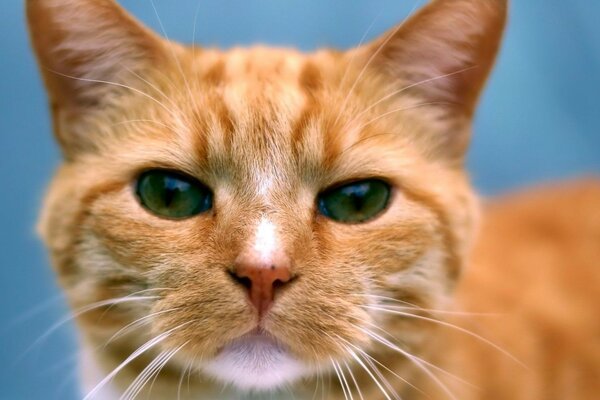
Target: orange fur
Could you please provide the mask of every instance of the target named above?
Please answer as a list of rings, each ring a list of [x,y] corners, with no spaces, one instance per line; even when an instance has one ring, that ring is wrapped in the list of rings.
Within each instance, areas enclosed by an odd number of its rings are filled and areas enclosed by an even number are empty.
[[[331,376],[335,365],[351,367],[356,383],[368,399],[381,398],[395,390],[408,400],[425,398],[384,368],[373,378],[367,373],[376,367],[363,352],[434,396],[446,398],[442,385],[466,398],[552,398],[549,392],[583,400],[593,384],[579,366],[598,372],[597,325],[588,321],[600,299],[564,297],[588,284],[591,291],[600,275],[590,267],[600,258],[590,238],[598,235],[597,183],[555,199],[562,209],[577,203],[578,216],[548,219],[542,209],[556,194],[541,192],[538,198],[509,201],[487,213],[472,265],[467,267],[478,219],[477,201],[462,165],[474,107],[498,49],[506,12],[505,0],[436,0],[407,22],[371,44],[343,53],[326,49],[308,55],[294,50],[259,47],[226,51],[188,48],[162,40],[140,25],[111,0],[27,0],[32,41],[48,88],[56,135],[66,157],[49,190],[40,221],[40,231],[50,251],[58,277],[74,310],[99,302],[136,294],[145,298],[88,311],[77,317],[85,350],[84,379],[89,389],[147,341],[169,331],[164,341],[130,363],[116,375],[111,389],[122,394],[160,351],[178,349],[152,386],[152,398],[175,398],[181,377],[191,368],[190,389],[178,394],[192,398],[229,398],[235,396],[205,376],[200,365],[259,324],[308,370],[303,380],[291,382],[296,398],[310,398],[321,374]],[[295,280],[278,291],[272,309],[260,321],[243,291],[226,272],[251,241],[254,227],[266,215],[278,227],[279,249],[292,261]],[[184,220],[161,219],[141,208],[131,187],[141,172],[150,168],[173,168],[195,177],[214,190],[216,206],[209,212]],[[340,182],[371,177],[385,178],[393,187],[392,200],[385,213],[365,224],[343,225],[316,213],[315,199],[320,191]],[[502,319],[468,319],[468,329],[495,340],[536,372],[520,373],[518,363],[488,344],[482,347],[467,334],[453,335],[423,318],[447,317],[434,309],[455,309],[507,313]],[[431,378],[399,351],[407,351],[461,375],[482,389],[474,392],[434,369],[445,383],[431,384]],[[532,348],[536,341],[565,349],[549,355]],[[116,338],[122,327],[153,313],[153,317]],[[343,398],[342,386],[333,384],[325,395],[329,399]],[[375,340],[379,335],[397,342],[397,352]],[[571,257],[582,257],[576,273],[564,265]],[[404,316],[381,312],[380,307],[417,314]],[[540,270],[539,285],[531,286],[533,273]],[[519,382],[509,393],[504,382]],[[582,214],[591,218],[579,229]],[[389,380],[392,389],[373,380]],[[517,244],[505,241],[522,234]],[[527,292],[532,300],[517,303]]]

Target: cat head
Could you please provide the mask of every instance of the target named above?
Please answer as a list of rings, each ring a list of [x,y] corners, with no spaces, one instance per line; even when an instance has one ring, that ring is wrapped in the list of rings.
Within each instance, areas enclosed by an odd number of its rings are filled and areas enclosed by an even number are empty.
[[[205,374],[244,389],[272,389],[338,363],[383,350],[381,329],[392,332],[408,346],[419,346],[429,327],[405,314],[443,306],[463,266],[477,214],[476,203],[462,164],[476,101],[496,56],[507,10],[503,0],[436,0],[373,42],[348,51],[321,50],[311,53],[263,47],[239,48],[226,51],[184,46],[170,42],[149,31],[111,0],[27,0],[27,9],[32,41],[48,92],[55,132],[64,157],[45,202],[39,228],[51,254],[60,281],[73,307],[116,302],[110,308],[82,314],[77,319],[89,341],[103,341],[131,321],[142,318],[143,327],[122,339],[139,345],[157,336],[155,350],[178,350],[173,362],[190,362]]]

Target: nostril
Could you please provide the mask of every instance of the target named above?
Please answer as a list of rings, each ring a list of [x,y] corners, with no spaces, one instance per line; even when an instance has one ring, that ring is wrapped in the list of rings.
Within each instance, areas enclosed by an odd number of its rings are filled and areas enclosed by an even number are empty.
[[[242,277],[238,275],[234,272],[232,271],[228,271],[229,276],[231,277],[233,281],[241,285],[247,289],[247,290],[251,290],[252,284],[252,280],[248,277]]]
[[[283,282],[280,280],[278,279],[273,282],[273,287],[276,288],[277,288],[283,285]]]
[[[278,279],[273,282],[273,288],[276,289],[277,289],[285,285],[288,282],[285,282],[279,279]]]
[[[252,286],[252,282],[249,278],[243,277],[245,278],[239,278],[237,279],[238,283],[239,283],[247,289],[250,290]]]

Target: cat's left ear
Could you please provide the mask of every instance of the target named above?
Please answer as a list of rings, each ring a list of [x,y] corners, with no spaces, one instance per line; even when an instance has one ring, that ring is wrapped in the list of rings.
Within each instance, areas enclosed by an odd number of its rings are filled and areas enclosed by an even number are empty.
[[[166,58],[165,44],[163,40],[132,17],[113,0],[26,0],[26,8],[31,40],[48,93],[54,120],[56,135],[67,157],[83,149],[92,148],[98,139],[92,132],[74,133],[70,126],[81,117],[102,109],[119,91],[124,91],[126,86],[138,85],[145,70],[158,68]]]
[[[113,0],[27,0],[26,5],[31,41],[39,62],[52,101],[63,103],[75,103],[79,105],[88,102],[95,103],[98,88],[106,88],[106,84],[97,81],[112,81],[120,84],[119,79],[127,70],[136,71],[151,66],[162,56],[163,46],[161,39],[130,15]]]
[[[425,103],[438,104],[446,113],[448,120],[454,120],[457,125],[468,125],[473,115],[478,98],[493,65],[498,51],[507,16],[508,0],[433,0],[418,12],[399,26],[368,45],[360,49],[376,71],[385,75],[390,87],[406,88],[401,93],[413,93]],[[463,131],[445,138],[445,151],[451,156],[461,157],[465,150],[469,139],[467,129],[459,129]]]

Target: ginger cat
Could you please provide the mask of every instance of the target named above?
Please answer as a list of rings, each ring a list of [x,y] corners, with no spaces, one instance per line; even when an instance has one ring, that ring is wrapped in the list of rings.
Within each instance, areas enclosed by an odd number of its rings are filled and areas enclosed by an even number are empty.
[[[476,102],[496,57],[507,13],[506,0],[435,0],[374,42],[348,51],[323,50],[306,54],[293,50],[258,47],[225,51],[187,47],[164,40],[141,25],[112,0],[26,0],[32,42],[49,95],[55,134],[65,156],[45,200],[39,228],[80,329],[82,398],[87,399],[400,399],[409,400],[442,399],[486,400],[599,399],[600,390],[600,183],[596,180],[504,199],[484,208],[483,217],[463,166]]]

